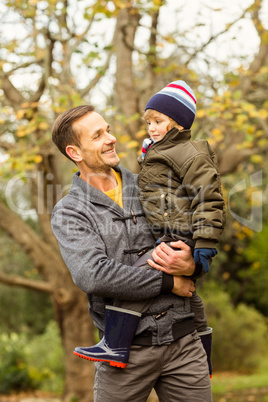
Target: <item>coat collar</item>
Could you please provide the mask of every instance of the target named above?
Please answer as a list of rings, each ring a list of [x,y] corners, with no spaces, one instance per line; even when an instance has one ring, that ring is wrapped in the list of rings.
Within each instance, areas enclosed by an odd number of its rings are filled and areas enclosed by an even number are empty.
[[[173,139],[179,142],[183,142],[187,141],[191,139],[191,130],[189,129],[187,129],[180,131],[176,128],[174,127],[169,131],[165,137],[167,136],[170,140],[174,140]]]
[[[112,200],[106,195],[102,192],[89,184],[80,178],[80,173],[78,170],[73,176],[72,185],[69,193],[77,197],[86,199],[90,202],[96,204],[100,204],[106,206],[115,210],[121,215],[123,214],[123,210]],[[124,209],[129,211],[132,203],[132,199],[137,197],[136,186],[136,178],[131,172],[119,165],[114,169],[121,173],[122,179],[123,201]]]
[[[182,143],[190,140],[191,138],[191,130],[186,129],[181,131],[180,132],[177,128],[173,127],[163,138],[163,139],[157,142],[150,147],[153,148],[160,146],[160,148],[163,144],[163,147],[170,146],[170,142],[172,145]]]

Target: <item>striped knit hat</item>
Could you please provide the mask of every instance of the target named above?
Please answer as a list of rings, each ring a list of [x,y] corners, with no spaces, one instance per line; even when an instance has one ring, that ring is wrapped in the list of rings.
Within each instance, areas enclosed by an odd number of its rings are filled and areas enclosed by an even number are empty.
[[[148,102],[145,108],[145,112],[148,109],[152,109],[164,114],[171,118],[186,129],[190,129],[193,123],[195,117],[196,111],[196,98],[192,90],[184,81],[179,80],[173,82],[169,84],[164,88],[153,96]]]

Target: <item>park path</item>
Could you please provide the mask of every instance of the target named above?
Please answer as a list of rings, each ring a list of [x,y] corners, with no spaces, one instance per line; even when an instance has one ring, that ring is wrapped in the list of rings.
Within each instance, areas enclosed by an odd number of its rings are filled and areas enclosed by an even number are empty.
[[[24,393],[5,395],[1,395],[0,393],[0,402],[62,402],[61,398],[54,395],[38,391],[37,392],[31,393]]]
[[[268,387],[264,388],[255,388],[249,389],[242,391],[234,391],[221,396],[219,395],[213,395],[213,402],[268,402]],[[33,394],[22,393],[18,394],[6,395],[0,395],[0,402],[62,402],[61,398],[54,395],[43,393],[37,392]],[[152,392],[147,402],[158,402],[158,398],[156,396],[154,392]]]

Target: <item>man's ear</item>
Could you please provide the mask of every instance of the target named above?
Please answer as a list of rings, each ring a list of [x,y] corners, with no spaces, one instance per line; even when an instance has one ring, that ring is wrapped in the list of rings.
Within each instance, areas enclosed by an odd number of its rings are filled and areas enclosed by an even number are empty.
[[[82,158],[80,150],[77,146],[73,145],[68,145],[66,148],[66,152],[69,157],[75,162],[81,162],[83,158]]]

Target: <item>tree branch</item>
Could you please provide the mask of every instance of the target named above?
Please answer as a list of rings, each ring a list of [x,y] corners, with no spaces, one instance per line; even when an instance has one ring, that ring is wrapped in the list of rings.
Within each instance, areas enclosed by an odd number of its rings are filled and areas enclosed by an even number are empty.
[[[30,103],[38,102],[43,94],[46,86],[46,82],[43,75],[40,81],[37,91],[34,93],[28,101]]]
[[[22,95],[14,86],[9,79],[7,74],[1,74],[2,82],[2,90],[3,90],[6,97],[11,103],[15,108],[20,106],[20,105],[26,101],[24,97]]]
[[[241,16],[240,16],[232,22],[228,24],[228,27],[214,35],[213,35],[198,49],[193,53],[185,63],[185,66],[189,66],[188,65],[196,55],[203,51],[209,44],[227,31],[234,25],[242,19],[244,18],[247,12],[250,7],[248,7],[242,14]]]
[[[0,283],[11,286],[23,287],[29,289],[38,291],[46,293],[52,293],[53,291],[53,286],[49,283],[40,280],[36,280],[24,278],[20,276],[14,275],[7,275],[3,273],[0,273]]]
[[[94,88],[102,76],[98,73],[97,73],[93,80],[91,80],[89,84],[86,87],[79,91],[81,97],[85,96],[92,88]],[[110,51],[107,56],[105,63],[102,68],[104,70],[102,71],[106,71],[108,69],[110,62],[111,57],[113,53],[114,52]]]
[[[44,60],[43,61],[43,56],[42,58],[38,58],[31,61],[28,61],[22,64],[17,65],[13,68],[5,73],[6,76],[10,76],[11,75],[15,72],[20,69],[24,69],[29,67],[33,65],[34,64],[42,65]],[[0,74],[3,76],[4,76],[4,74]]]
[[[262,0],[255,0],[254,4],[250,7],[252,8],[251,13],[252,17],[252,21],[259,36],[260,40],[260,45],[259,50],[249,67],[247,76],[242,80],[242,85],[241,85],[244,97],[246,96],[250,100],[255,100],[254,98],[260,94],[256,94],[256,89],[253,85],[253,82],[256,81],[256,75],[260,71],[261,67],[267,64],[268,50],[267,35],[267,31],[261,22],[259,14],[261,9],[262,4]],[[265,94],[265,86],[262,94],[261,99],[266,99]]]
[[[15,144],[5,141],[1,141],[0,139],[0,148],[6,151],[8,151],[12,149],[16,149],[17,148]]]
[[[221,176],[226,175],[232,173],[237,169],[238,165],[246,160],[251,156],[257,154],[266,155],[268,150],[268,146],[263,148],[261,154],[259,148],[255,147],[251,149],[242,149],[238,150],[237,145],[235,143],[230,146],[222,153],[218,153],[216,149],[213,147],[218,159],[219,169]]]
[[[57,274],[62,273],[66,271],[65,265],[60,257],[60,254],[44,241],[42,239],[33,229],[16,214],[6,207],[4,203],[0,203],[0,227],[19,244],[30,257],[41,274],[46,278],[51,278],[52,281],[57,278]],[[52,273],[51,271],[51,266],[55,267]]]
[[[71,45],[70,46],[70,52],[72,53],[81,43],[85,38],[87,33],[88,33],[94,21],[94,15],[91,20],[88,23],[86,27],[82,33],[80,35],[76,35],[75,38],[76,38],[75,42]]]

